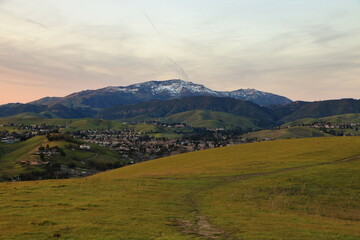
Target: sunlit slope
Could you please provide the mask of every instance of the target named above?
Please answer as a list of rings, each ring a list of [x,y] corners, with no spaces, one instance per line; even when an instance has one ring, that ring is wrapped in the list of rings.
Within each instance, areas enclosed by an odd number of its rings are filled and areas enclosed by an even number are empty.
[[[260,128],[256,125],[256,121],[249,118],[245,117],[238,116],[223,112],[218,112],[207,110],[192,110],[194,111],[189,111],[175,114],[165,117],[169,120],[173,122],[183,122],[193,127],[218,128],[224,128],[228,129],[237,128],[250,128],[255,129]]]
[[[118,121],[111,121],[99,119],[84,118],[82,119],[70,119],[50,118],[52,119],[45,118],[38,114],[25,113],[16,115],[10,117],[0,118],[0,124],[8,124],[10,123],[19,125],[20,124],[27,124],[31,125],[36,124],[40,124],[44,123],[50,125],[62,125],[66,126],[66,131],[77,130],[84,130],[91,129],[95,130],[104,129],[122,129],[128,126]]]
[[[24,142],[13,144],[0,144],[0,180],[4,177],[14,177],[26,171],[26,169],[22,168],[19,161],[28,159],[29,155],[37,149],[44,141],[44,137],[37,136],[28,140]]]
[[[244,144],[195,152],[168,157],[126,167],[116,170],[94,176],[96,178],[115,177],[113,178],[164,177],[168,176],[179,177],[212,176],[235,175],[246,173],[261,172],[282,168],[299,166],[309,164],[313,164],[340,159],[344,157],[360,154],[360,138],[354,137],[349,137],[345,138],[320,138],[289,140],[270,141],[251,144]]]
[[[360,189],[359,185],[360,179],[360,156],[350,161],[336,164],[311,167],[298,171],[286,171],[275,174],[250,178],[242,181],[233,181],[226,185],[220,185],[205,193],[201,193],[202,197],[199,204],[202,214],[212,219],[212,223],[216,226],[221,226],[222,231],[228,233],[234,239],[245,239],[249,240],[270,239],[282,240],[295,239],[317,240],[321,239],[332,240],[360,240]]]
[[[60,234],[62,239],[121,239],[125,240],[146,239],[168,240],[199,239],[235,239],[258,240],[263,239],[290,240],[360,240],[360,206],[359,202],[360,160],[360,137],[321,138],[284,140],[240,145],[191,153],[145,162],[81,179],[0,183],[0,239],[54,239],[53,234]]]
[[[317,129],[306,127],[290,127],[292,128],[273,130],[262,130],[249,133],[244,135],[243,137],[246,138],[253,138],[264,139],[268,138],[273,139],[282,139],[299,138],[320,137],[328,137],[333,135],[327,134],[322,132]]]
[[[327,122],[335,124],[343,124],[360,123],[360,114],[358,113],[351,113],[353,114],[348,114],[338,115],[321,118],[311,118],[299,119],[292,122],[287,123],[284,125],[294,126],[292,125],[307,124],[312,124],[316,122]]]
[[[64,156],[58,155],[49,158],[45,158],[44,161],[48,161],[52,164],[59,164],[67,166],[78,167],[90,170],[95,170],[102,171],[124,165],[127,161],[117,152],[91,143],[91,150],[89,151],[77,149],[78,150],[72,150],[69,146],[71,145],[78,146],[81,142],[76,143],[68,141],[64,139],[56,141],[50,141],[44,136],[37,136],[22,142],[11,144],[0,143],[0,181],[2,181],[18,177],[25,179],[39,179],[35,176],[42,176],[51,170],[49,165],[41,166],[36,165],[23,167],[20,161],[33,160],[40,161],[40,157],[33,154],[38,151],[40,146],[59,147],[64,152]],[[54,178],[50,175],[43,178]]]

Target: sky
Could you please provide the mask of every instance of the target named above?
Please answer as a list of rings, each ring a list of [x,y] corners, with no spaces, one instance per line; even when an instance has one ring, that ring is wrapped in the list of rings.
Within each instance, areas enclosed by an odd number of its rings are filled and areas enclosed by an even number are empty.
[[[308,101],[345,98],[360,99],[360,0],[172,0],[0,0],[0,104],[12,102],[27,102],[47,96],[64,96],[74,92],[111,86],[125,86],[136,83],[153,80],[181,79],[204,85],[214,90],[234,90],[242,88],[252,88],[285,96],[293,100],[304,100]]]

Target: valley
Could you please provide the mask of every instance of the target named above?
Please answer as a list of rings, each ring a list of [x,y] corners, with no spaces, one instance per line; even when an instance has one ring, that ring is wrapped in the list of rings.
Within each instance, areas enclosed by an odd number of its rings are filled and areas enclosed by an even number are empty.
[[[27,180],[82,177],[94,174],[98,172],[158,158],[196,151],[245,143],[283,139],[317,137],[348,136],[360,136],[360,129],[359,113],[354,113],[338,115],[321,118],[306,118],[288,122],[284,124],[279,123],[270,125],[274,116],[270,111],[251,103],[241,102],[226,98],[219,104],[219,99],[211,97],[195,97],[196,101],[191,98],[170,100],[165,102],[157,101],[150,104],[144,103],[120,106],[127,115],[136,117],[111,120],[95,119],[90,118],[68,119],[47,118],[35,113],[23,113],[0,119],[0,175],[2,181]],[[129,115],[130,111],[137,112],[137,106],[141,108],[146,108],[150,115],[144,115],[145,111],[141,110],[141,116]],[[206,109],[210,108],[223,111],[202,110],[189,110],[197,105],[201,109]],[[60,143],[56,145],[52,139],[59,139]],[[115,107],[118,115],[120,107]],[[287,109],[286,104],[282,109]]]

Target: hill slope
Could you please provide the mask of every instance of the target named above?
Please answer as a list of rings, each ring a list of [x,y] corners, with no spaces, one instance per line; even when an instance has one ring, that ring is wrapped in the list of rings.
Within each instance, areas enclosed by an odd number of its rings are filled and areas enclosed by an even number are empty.
[[[256,138],[260,140],[263,139],[282,139],[299,138],[320,137],[329,137],[332,135],[321,132],[317,129],[305,127],[293,127],[289,128],[276,130],[263,130],[250,133],[244,135],[243,137],[246,138]]]
[[[140,116],[152,118],[160,117],[164,117],[178,113],[194,110],[208,110],[229,113],[234,115],[246,117],[254,119],[258,125],[266,126],[271,124],[273,122],[273,118],[268,109],[247,101],[238,100],[230,98],[206,97],[188,97],[188,98],[168,100],[166,101],[156,101],[126,105],[122,105],[115,107],[106,109],[99,113],[99,118],[110,119],[121,119],[132,118]]]
[[[113,121],[98,119],[87,118],[77,119],[64,119],[50,118],[52,119],[44,118],[42,115],[36,114],[23,113],[25,114],[19,114],[9,117],[4,118],[0,118],[0,124],[10,124],[10,123],[19,125],[20,124],[25,124],[29,125],[36,124],[40,124],[44,123],[48,125],[62,125],[67,127],[61,130],[68,131],[93,129],[91,130],[108,129],[122,129],[128,126],[118,121]]]
[[[124,159],[117,152],[92,144],[90,150],[84,150],[80,148],[81,142],[59,134],[55,136],[59,139],[48,140],[45,136],[37,136],[23,142],[11,144],[0,143],[0,181],[15,179],[23,179],[21,180],[35,179],[64,178],[82,176],[93,174],[97,172],[124,166],[131,160]],[[42,146],[44,149],[43,154],[37,154]],[[47,155],[51,153],[50,157]]]
[[[360,100],[350,99],[343,99],[339,100],[333,100],[313,102],[307,103],[302,105],[294,111],[288,114],[281,119],[283,122],[287,122],[305,118],[319,118],[350,113],[360,113]],[[283,107],[286,108],[286,106]]]
[[[360,113],[352,113],[348,114],[344,114],[331,116],[327,117],[319,118],[305,118],[296,120],[292,122],[287,123],[286,125],[293,126],[293,125],[306,124],[312,124],[316,122],[325,122],[335,124],[359,124],[360,122]]]
[[[59,180],[28,182],[0,183],[0,223],[1,239],[51,239],[55,234],[65,239],[242,239],[271,239],[314,240],[343,239],[348,240],[360,238],[359,198],[358,197],[360,176],[358,172],[360,168],[360,137],[334,137],[275,141],[241,145],[190,153],[146,162],[107,172],[83,179]]]
[[[30,104],[24,104],[16,103],[14,104],[8,104],[0,106],[0,117],[14,116],[18,114],[27,113],[37,114],[39,116],[49,118],[66,118],[64,119],[73,118],[79,118],[92,117],[96,115],[96,111],[88,108],[70,108],[65,106],[61,104],[55,104],[50,106]]]
[[[250,119],[245,117],[241,117],[226,113],[222,112],[217,112],[205,110],[194,110],[171,115],[166,117],[166,120],[173,122],[182,122],[187,124],[193,127],[218,128],[224,128],[228,129],[239,128],[250,128],[255,129],[260,128]]]

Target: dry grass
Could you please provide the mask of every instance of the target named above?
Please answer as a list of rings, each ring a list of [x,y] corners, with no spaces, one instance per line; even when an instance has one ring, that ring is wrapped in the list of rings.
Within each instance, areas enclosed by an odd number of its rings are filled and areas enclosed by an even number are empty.
[[[103,173],[85,179],[0,183],[0,239],[54,239],[53,234],[60,233],[62,239],[241,239],[338,239],[351,240],[360,239],[359,206],[359,161],[340,162],[332,165],[321,165],[321,163],[330,162],[360,154],[360,138],[353,137],[286,140],[242,145],[185,154],[147,162]]]

